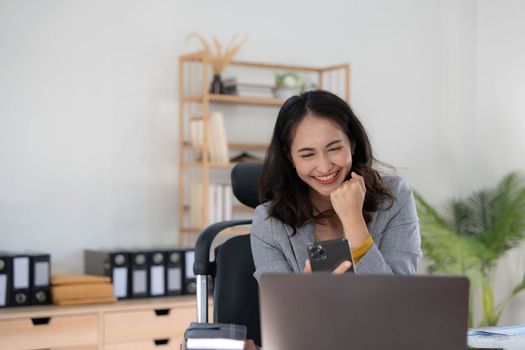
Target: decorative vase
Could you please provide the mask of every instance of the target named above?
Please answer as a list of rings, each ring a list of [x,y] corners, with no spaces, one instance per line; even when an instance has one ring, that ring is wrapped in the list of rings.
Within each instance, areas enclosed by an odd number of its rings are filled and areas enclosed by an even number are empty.
[[[219,74],[215,74],[213,77],[213,79],[210,84],[210,87],[209,92],[212,94],[224,94],[224,85]]]

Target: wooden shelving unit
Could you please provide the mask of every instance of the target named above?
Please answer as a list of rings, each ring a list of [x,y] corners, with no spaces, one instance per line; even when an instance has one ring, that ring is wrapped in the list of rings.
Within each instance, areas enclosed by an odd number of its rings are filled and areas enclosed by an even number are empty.
[[[188,235],[194,236],[202,231],[209,223],[207,219],[208,213],[207,189],[210,182],[210,169],[231,169],[235,163],[219,163],[209,161],[208,146],[210,131],[210,105],[238,105],[266,107],[273,108],[272,115],[276,115],[280,106],[285,102],[281,99],[252,96],[224,95],[210,94],[208,90],[212,75],[210,70],[209,59],[205,52],[201,51],[183,55],[179,57],[179,160],[180,169],[179,182],[179,243],[184,243],[184,237]],[[342,64],[324,67],[313,67],[296,65],[243,61],[237,60],[230,63],[229,67],[240,67],[245,70],[260,70],[278,72],[293,72],[314,75],[317,88],[329,90],[337,94],[349,102],[350,94],[350,64]],[[188,214],[192,203],[188,203],[188,196],[189,186],[185,178],[188,171],[199,171],[200,181],[204,188],[202,209],[203,227],[192,227],[188,222]],[[200,160],[192,159],[187,153],[191,153],[192,145],[189,139],[188,123],[191,116],[187,109],[191,106],[198,106],[204,122],[204,138]],[[230,149],[245,151],[265,152],[267,145],[260,143],[232,142],[228,145]],[[246,212],[246,207],[234,206],[233,211]],[[226,124],[229,117],[225,116]]]

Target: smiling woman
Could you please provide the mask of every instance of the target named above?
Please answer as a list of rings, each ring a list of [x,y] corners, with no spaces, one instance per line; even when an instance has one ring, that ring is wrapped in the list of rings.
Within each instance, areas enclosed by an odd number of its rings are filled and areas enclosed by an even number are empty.
[[[318,90],[304,93],[287,100],[279,112],[269,150],[265,162],[259,186],[259,194],[262,204],[257,208],[253,219],[251,241],[256,270],[255,277],[267,272],[311,272],[307,254],[307,248],[310,242],[346,238],[352,250],[356,273],[387,273],[414,274],[421,254],[418,220],[412,192],[404,180],[397,176],[383,176],[373,168],[374,159],[370,142],[364,128],[347,103],[330,92]],[[349,269],[350,264],[343,263],[333,271],[340,273]]]

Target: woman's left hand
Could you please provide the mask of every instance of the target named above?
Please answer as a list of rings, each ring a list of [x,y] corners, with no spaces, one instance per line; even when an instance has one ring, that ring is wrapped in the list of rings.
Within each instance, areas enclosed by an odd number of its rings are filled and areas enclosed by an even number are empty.
[[[348,223],[354,222],[356,220],[362,219],[362,211],[366,190],[364,178],[352,171],[351,179],[342,183],[340,187],[334,190],[330,195],[330,199],[334,210],[339,217],[343,226]]]

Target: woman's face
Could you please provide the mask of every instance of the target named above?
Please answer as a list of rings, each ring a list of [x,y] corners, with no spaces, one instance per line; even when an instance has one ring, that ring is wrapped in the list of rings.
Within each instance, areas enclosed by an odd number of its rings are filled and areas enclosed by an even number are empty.
[[[352,150],[350,141],[346,135],[338,126],[335,122],[329,119],[310,115],[306,115],[303,119],[297,126],[294,137],[292,141],[290,156],[298,175],[310,188],[323,196],[329,196],[331,192],[340,186],[350,171],[352,166]]]

